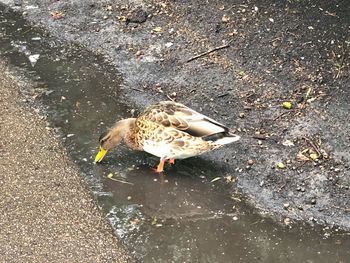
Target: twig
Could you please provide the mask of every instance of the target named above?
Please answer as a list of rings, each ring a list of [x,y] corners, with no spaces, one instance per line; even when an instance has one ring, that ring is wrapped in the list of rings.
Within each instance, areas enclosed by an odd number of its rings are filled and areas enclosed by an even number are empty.
[[[32,30],[34,29],[32,28],[30,28],[25,31],[21,33],[24,34],[25,34],[31,31]]]
[[[291,110],[284,112],[273,119],[273,121],[275,121],[283,116],[291,113],[293,111]]]
[[[344,63],[346,54],[344,46],[344,43],[342,46],[342,54],[343,52],[342,57],[342,59],[339,65],[337,75],[336,74],[335,78],[338,79],[342,69],[344,67]]]
[[[286,187],[287,183],[286,181],[277,191],[278,192],[279,192],[284,188]]]
[[[126,181],[120,180],[113,178],[108,178],[114,181],[119,182],[125,184],[133,185],[135,184]]]
[[[304,100],[303,99],[303,104],[301,105],[301,109],[304,109],[305,106],[309,96],[310,96],[312,89],[313,88],[309,87],[306,93]]]
[[[199,54],[190,58],[191,59],[186,60],[185,63],[187,63],[199,58],[200,58],[213,52],[216,51],[226,48],[230,47],[230,45],[233,40],[231,40],[226,44],[222,45],[211,49],[205,52]]]
[[[143,92],[145,91],[134,87],[131,87],[131,89],[141,92]]]
[[[256,134],[252,136],[252,138],[260,140],[265,140],[268,138],[264,135],[260,134]]]
[[[313,141],[312,141],[309,139],[305,137],[303,137],[304,140],[311,145],[312,148],[317,152],[318,156],[323,157],[323,155],[319,149],[319,147],[314,144]]]
[[[308,161],[307,159],[306,161],[305,161],[299,165],[297,167],[296,165],[296,170],[297,170],[305,165]],[[309,178],[306,178],[303,180],[307,179]]]
[[[226,96],[230,94],[227,92],[222,94],[217,95],[218,98],[221,98]]]
[[[87,117],[86,117],[81,114],[77,112],[75,112],[75,114],[85,119],[87,119]]]
[[[174,102],[175,100],[168,95],[165,96],[170,100]]]

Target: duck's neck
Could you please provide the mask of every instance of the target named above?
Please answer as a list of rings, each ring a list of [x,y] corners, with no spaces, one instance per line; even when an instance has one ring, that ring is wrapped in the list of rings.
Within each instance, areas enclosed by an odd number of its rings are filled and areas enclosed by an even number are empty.
[[[139,148],[136,137],[135,132],[135,124],[136,118],[129,118],[118,122],[118,128],[121,133],[125,144],[129,147],[133,149],[138,150]]]

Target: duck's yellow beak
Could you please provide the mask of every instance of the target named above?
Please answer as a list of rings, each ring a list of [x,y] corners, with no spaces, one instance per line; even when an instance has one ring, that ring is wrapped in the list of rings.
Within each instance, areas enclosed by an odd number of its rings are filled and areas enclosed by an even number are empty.
[[[95,158],[95,161],[93,162],[97,163],[101,161],[107,152],[107,150],[103,149],[100,145],[99,150],[99,151]]]

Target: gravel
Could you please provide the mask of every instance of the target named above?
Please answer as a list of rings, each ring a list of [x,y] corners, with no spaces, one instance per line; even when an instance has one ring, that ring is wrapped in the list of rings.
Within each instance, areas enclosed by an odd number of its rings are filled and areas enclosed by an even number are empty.
[[[19,87],[15,76],[0,62],[0,212],[0,262],[126,262],[130,260],[126,252],[113,235],[112,229],[96,204],[92,196],[73,163],[69,160],[60,143],[54,138],[53,133],[45,128],[45,123],[24,101],[19,92]]]

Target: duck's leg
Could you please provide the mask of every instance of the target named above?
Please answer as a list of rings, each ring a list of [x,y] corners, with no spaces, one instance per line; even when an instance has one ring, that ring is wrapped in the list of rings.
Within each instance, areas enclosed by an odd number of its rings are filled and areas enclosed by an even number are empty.
[[[156,172],[160,173],[163,172],[164,165],[166,158],[162,157],[161,159],[160,157],[160,161],[157,167]]]
[[[169,164],[173,164],[171,165],[175,164],[175,159],[174,158],[170,158],[169,160]]]

